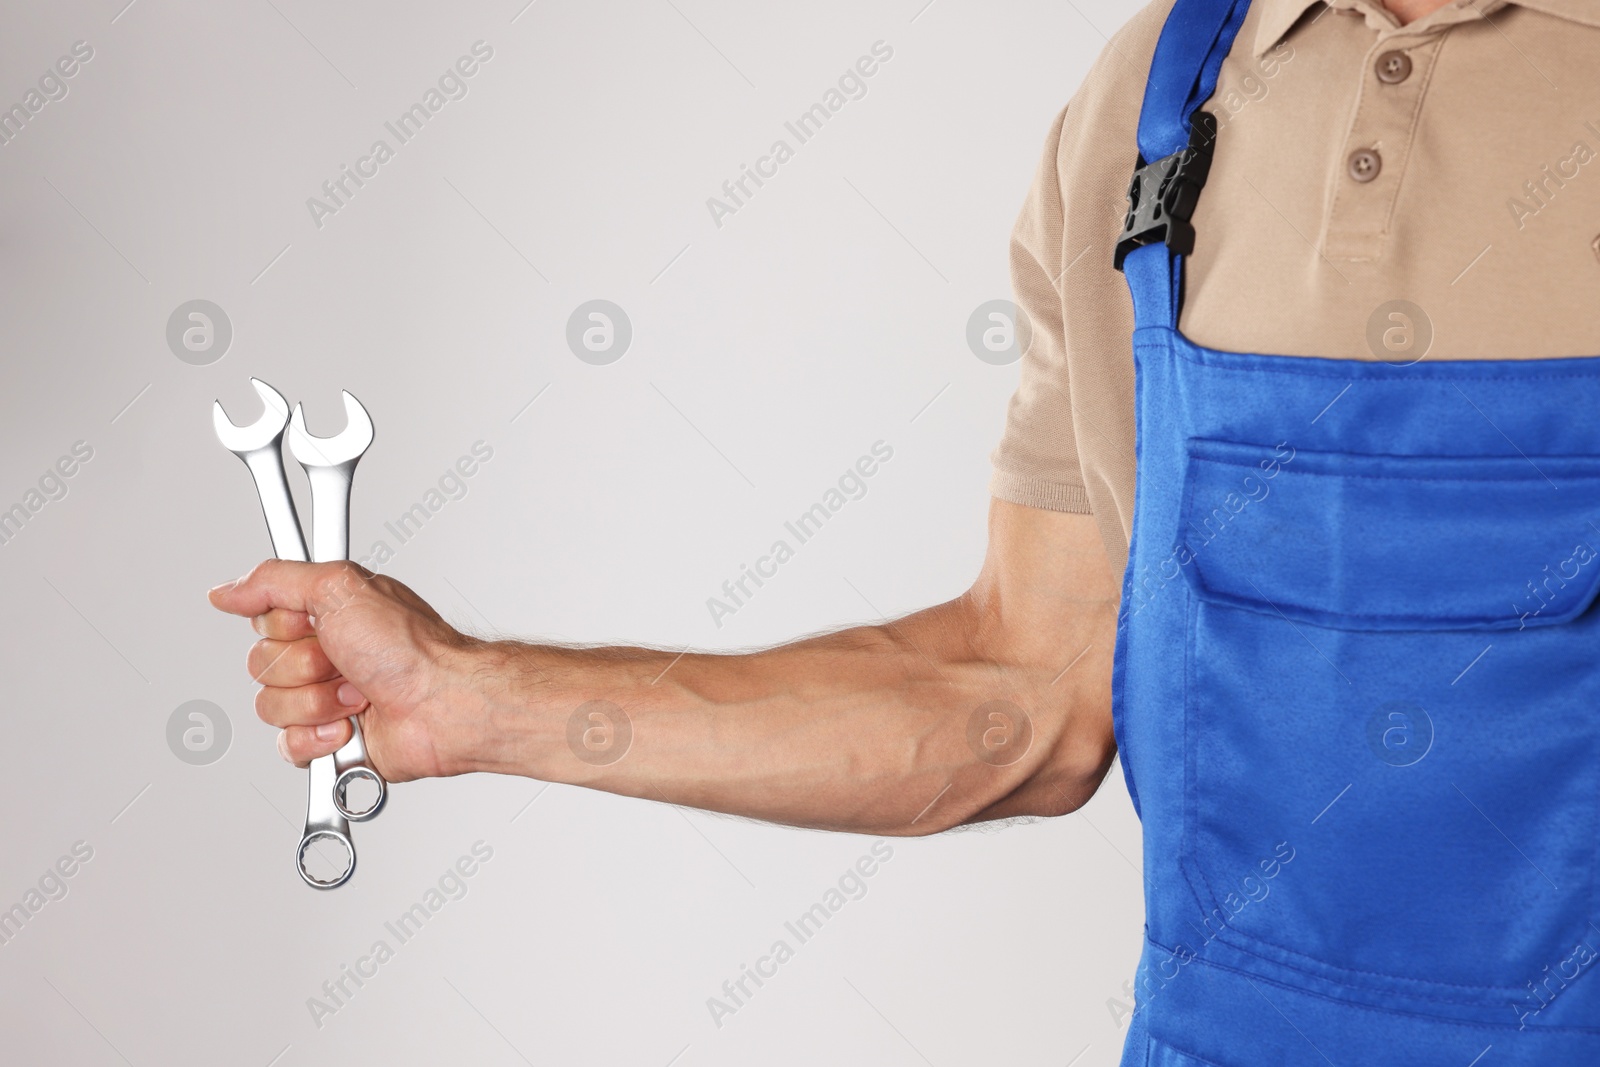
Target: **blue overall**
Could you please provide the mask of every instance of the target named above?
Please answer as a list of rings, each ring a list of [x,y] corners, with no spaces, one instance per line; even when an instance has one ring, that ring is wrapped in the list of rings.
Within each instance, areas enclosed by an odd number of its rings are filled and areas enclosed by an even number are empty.
[[[1600,611],[1591,609],[1600,573],[1600,357],[1391,362],[1223,352],[1194,345],[1177,330],[1192,188],[1169,196],[1170,230],[1118,252],[1134,298],[1138,479],[1114,670],[1114,722],[1128,786],[1143,825],[1147,931],[1122,1067],[1600,1065]],[[1155,52],[1138,131],[1141,162],[1180,159],[1249,0],[1177,0]],[[1149,219],[1160,169],[1140,196]]]

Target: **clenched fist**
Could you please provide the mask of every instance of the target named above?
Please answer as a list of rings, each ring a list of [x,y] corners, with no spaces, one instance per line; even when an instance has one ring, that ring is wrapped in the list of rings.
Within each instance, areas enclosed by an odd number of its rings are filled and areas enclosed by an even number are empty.
[[[358,718],[372,763],[390,783],[457,773],[469,769],[450,755],[450,741],[461,735],[462,709],[472,703],[450,679],[464,676],[455,668],[471,647],[483,644],[456,631],[405,585],[349,562],[315,564],[269,560],[239,580],[212,588],[208,597],[217,609],[249,618],[261,639],[249,650],[247,669],[263,686],[255,700],[259,717],[283,730],[278,742],[280,754],[300,767],[339,748],[350,737],[349,717]]]

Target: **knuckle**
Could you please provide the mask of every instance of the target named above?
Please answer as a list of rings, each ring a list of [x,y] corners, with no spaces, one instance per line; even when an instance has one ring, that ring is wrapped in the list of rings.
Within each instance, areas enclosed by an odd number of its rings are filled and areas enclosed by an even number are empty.
[[[314,736],[309,728],[301,726],[293,726],[283,729],[284,747],[293,761],[298,765],[305,765],[313,755],[312,748]]]
[[[319,687],[305,686],[288,691],[292,708],[292,718],[295,723],[302,725],[316,721],[319,710]]]
[[[309,687],[289,688],[267,685],[258,691],[255,700],[256,711],[259,718],[271,725],[287,729],[305,722],[314,709],[312,694],[307,691]]]
[[[280,561],[270,558],[264,560],[252,567],[240,584],[254,584],[264,578],[268,573],[276,568]]]
[[[318,606],[315,615],[324,616],[342,607],[355,597],[368,579],[362,568],[348,561],[339,561],[322,565],[315,584]]]
[[[280,675],[288,685],[302,685],[313,680],[314,660],[308,645],[312,643],[303,640],[279,644],[280,658],[273,673]]]
[[[266,638],[254,643],[247,657],[247,667],[252,678],[261,684],[269,685],[287,681],[292,683],[293,679],[300,675],[303,658],[294,644],[289,644],[270,638]]]
[[[279,711],[277,704],[276,691],[268,687],[262,687],[255,696],[254,705],[257,716],[264,722],[273,725],[281,725]]]
[[[271,636],[283,640],[294,640],[308,636],[313,632],[306,623],[306,616],[302,613],[285,609],[273,609],[266,621]]]

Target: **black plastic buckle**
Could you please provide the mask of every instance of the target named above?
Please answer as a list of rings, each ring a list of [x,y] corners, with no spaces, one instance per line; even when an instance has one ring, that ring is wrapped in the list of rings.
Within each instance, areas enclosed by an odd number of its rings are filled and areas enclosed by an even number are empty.
[[[1189,254],[1194,248],[1195,232],[1190,221],[1210,168],[1217,129],[1215,118],[1209,113],[1198,110],[1191,115],[1190,141],[1188,147],[1152,163],[1144,163],[1142,156],[1130,183],[1127,195],[1129,205],[1123,229],[1115,247],[1114,266],[1120,271],[1128,253],[1137,248],[1154,243],[1165,243],[1176,254]]]

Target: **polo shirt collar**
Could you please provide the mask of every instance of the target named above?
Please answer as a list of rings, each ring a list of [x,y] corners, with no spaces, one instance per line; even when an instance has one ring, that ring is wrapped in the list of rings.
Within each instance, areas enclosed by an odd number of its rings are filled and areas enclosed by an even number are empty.
[[[1364,14],[1369,24],[1379,29],[1392,28],[1398,25],[1379,0],[1307,0],[1256,0],[1262,12],[1252,46],[1254,55],[1259,57],[1282,40],[1311,8],[1349,9]],[[1492,14],[1509,3],[1590,26],[1600,27],[1600,5],[1591,0],[1457,0],[1415,25],[1419,27],[1434,23],[1452,23]],[[1322,17],[1325,10],[1313,17]]]

